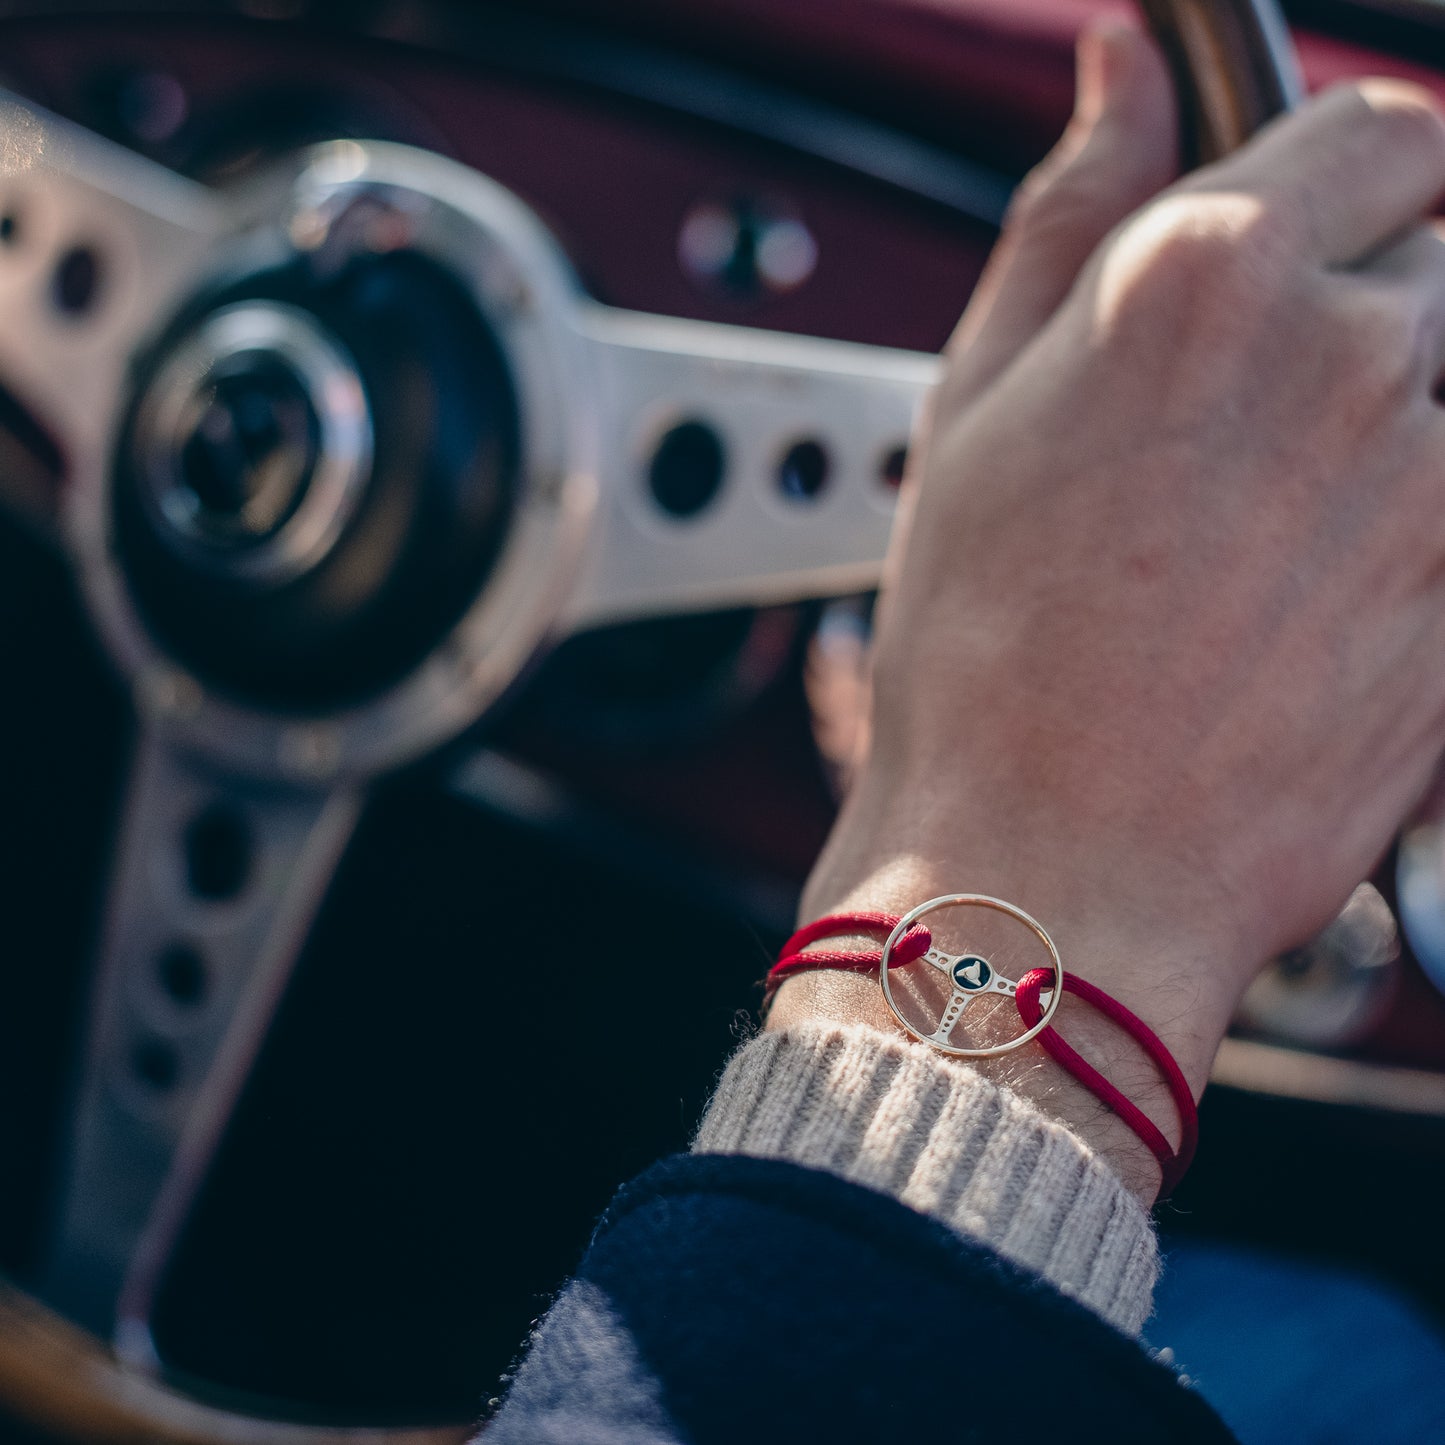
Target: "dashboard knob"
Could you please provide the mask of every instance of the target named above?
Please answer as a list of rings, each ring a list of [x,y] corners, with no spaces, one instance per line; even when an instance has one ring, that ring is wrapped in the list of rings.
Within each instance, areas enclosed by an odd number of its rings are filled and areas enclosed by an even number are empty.
[[[1280,957],[1253,982],[1243,998],[1236,1017],[1247,1029],[1281,1041],[1314,1048],[1339,1048],[1358,1042],[1380,1018],[1389,1004],[1396,984],[1400,934],[1388,903],[1371,883],[1357,887],[1338,917],[1311,942]]]
[[[1438,819],[1415,826],[1402,836],[1398,850],[1396,870],[1398,903],[1402,926],[1413,953],[1422,970],[1438,990],[1445,994],[1445,823]]]

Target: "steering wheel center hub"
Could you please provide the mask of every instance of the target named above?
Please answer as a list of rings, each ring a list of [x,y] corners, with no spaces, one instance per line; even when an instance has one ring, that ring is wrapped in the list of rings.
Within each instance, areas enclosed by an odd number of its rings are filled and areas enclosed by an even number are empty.
[[[966,992],[975,992],[987,988],[993,977],[993,970],[986,960],[974,955],[965,955],[957,960],[952,967],[951,976],[954,985],[959,989]]]
[[[134,445],[140,481],[163,541],[202,571],[272,585],[298,576],[327,556],[353,512],[369,476],[372,452],[371,417],[361,379],[348,353],[300,308],[267,301],[237,303],[211,315],[173,353],[154,378],[139,410]]]
[[[263,247],[247,233],[139,360],[137,393],[119,434],[110,502],[116,559],[147,636],[206,693],[247,708],[263,734],[273,719],[345,717],[367,752],[399,753],[413,731],[454,731],[487,642],[477,619],[496,600],[496,629],[516,628],[519,655],[536,647],[538,631],[522,637],[517,604],[532,583],[515,579],[524,532],[532,534],[532,575],[546,577],[558,564],[545,536],[527,522],[540,505],[533,468],[544,453],[525,434],[541,389],[527,375],[526,341],[474,270],[502,248],[489,238],[488,216],[465,217],[439,198],[383,182],[339,184],[337,151],[309,154],[288,198],[307,225],[283,208]],[[493,653],[503,686],[522,660]],[[344,744],[330,753],[343,766],[361,751]],[[297,750],[278,738],[274,755],[283,765]],[[406,220],[378,229],[378,217]]]

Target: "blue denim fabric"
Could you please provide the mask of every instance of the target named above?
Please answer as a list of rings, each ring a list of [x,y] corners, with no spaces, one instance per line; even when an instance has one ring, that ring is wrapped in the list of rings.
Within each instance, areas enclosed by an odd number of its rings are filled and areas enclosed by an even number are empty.
[[[1225,1245],[1180,1242],[1169,1247],[1154,1316],[1146,1330],[1153,1344],[1170,1349],[1176,1362],[1246,1445],[1422,1445],[1445,1441],[1445,1335],[1404,1297],[1373,1280],[1313,1264]]]

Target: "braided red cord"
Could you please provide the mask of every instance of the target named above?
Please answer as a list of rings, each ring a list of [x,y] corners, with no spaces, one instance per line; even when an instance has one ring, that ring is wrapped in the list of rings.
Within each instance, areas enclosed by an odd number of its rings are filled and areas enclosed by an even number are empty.
[[[764,999],[765,1006],[784,980],[794,975],[820,968],[870,974],[881,967],[881,951],[819,950],[809,953],[803,952],[808,946],[826,938],[859,934],[890,934],[900,919],[884,913],[863,911],[858,913],[826,916],[805,926],[789,938],[780,951],[779,959],[767,975]],[[921,922],[908,930],[896,945],[890,960],[890,967],[902,967],[922,957],[932,945],[931,932]]]
[[[1192,1162],[1198,1142],[1198,1112],[1191,1088],[1168,1048],[1142,1020],[1107,993],[1074,974],[1065,974],[1063,988],[1097,1010],[1131,1036],[1161,1072],[1180,1117],[1181,1141],[1178,1151],[1172,1149],[1163,1133],[1140,1109],[1077,1052],[1051,1026],[1041,1031],[1036,1040],[1051,1058],[1121,1119],[1159,1161],[1163,1177],[1161,1196],[1174,1189]],[[766,981],[765,1004],[786,978],[819,968],[872,974],[881,968],[881,951],[823,950],[804,952],[811,944],[833,937],[858,934],[890,934],[900,918],[885,913],[864,911],[820,918],[802,928],[785,943]],[[1039,994],[1054,981],[1053,970],[1040,967],[1019,979],[1015,1000],[1025,1027],[1033,1027],[1043,1015]],[[931,932],[918,922],[901,937],[890,956],[890,967],[907,965],[922,957],[932,945]]]
[[[1047,1053],[1117,1116],[1134,1132],[1159,1161],[1163,1175],[1162,1194],[1170,1193],[1188,1169],[1196,1151],[1198,1139],[1198,1113],[1192,1090],[1172,1055],[1157,1035],[1122,1003],[1077,975],[1065,974],[1064,991],[1081,998],[1128,1033],[1149,1056],[1166,1082],[1181,1122],[1181,1144],[1176,1152],[1159,1129],[1121,1092],[1069,1045],[1052,1026],[1043,1030],[1036,1040]],[[1053,970],[1041,967],[1024,975],[1018,982],[1015,1000],[1026,1027],[1033,1027],[1044,1012],[1038,995],[1053,982]]]

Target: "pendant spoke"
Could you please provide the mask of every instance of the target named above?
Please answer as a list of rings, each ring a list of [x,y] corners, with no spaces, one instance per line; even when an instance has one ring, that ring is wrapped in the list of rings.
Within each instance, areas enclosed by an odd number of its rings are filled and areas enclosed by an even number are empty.
[[[938,1026],[932,1034],[927,1036],[927,1041],[947,1045],[953,1030],[968,1006],[978,995],[955,989],[951,995]]]

